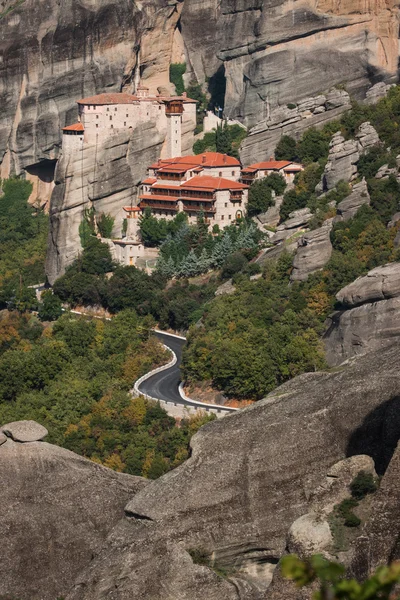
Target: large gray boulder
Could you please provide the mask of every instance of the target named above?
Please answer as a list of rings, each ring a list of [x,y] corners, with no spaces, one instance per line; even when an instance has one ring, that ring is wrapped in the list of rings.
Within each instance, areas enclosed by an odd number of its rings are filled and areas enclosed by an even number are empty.
[[[0,444],[0,479],[2,483],[0,514],[2,549],[2,559],[0,563],[0,597],[24,600],[53,600],[65,595],[78,574],[101,549],[109,532],[123,515],[123,507],[132,496],[148,483],[144,479],[114,472],[64,449],[46,443],[31,440],[43,435],[42,426],[33,422],[10,423],[4,429],[8,434],[21,441],[15,441],[9,437]]]
[[[48,435],[48,431],[46,428],[32,420],[23,420],[25,421],[20,421],[9,423],[0,427],[0,432],[1,432],[15,441],[20,442],[28,442],[41,441]]]
[[[345,140],[341,133],[337,132],[332,138],[330,144],[328,160],[324,172],[322,179],[322,187],[324,191],[331,190],[341,181],[349,182],[353,180],[357,172],[357,163],[360,157],[358,144],[356,140]]]
[[[392,263],[372,270],[365,276],[359,278],[338,292],[337,298],[344,306],[344,310],[336,312],[329,318],[324,338],[327,360],[330,365],[334,366],[355,355],[362,354],[371,350],[379,350],[400,335],[400,263]]]
[[[370,205],[370,198],[367,184],[364,177],[361,182],[353,185],[351,192],[348,196],[337,205],[337,217],[335,217],[335,221],[346,221],[354,217],[358,210],[363,205]]]
[[[307,279],[310,274],[322,269],[329,260],[332,253],[332,245],[330,239],[330,234],[332,227],[332,219],[328,219],[323,226],[315,230],[306,233],[299,239],[296,253],[293,262],[293,269],[290,277],[291,281],[303,281]]]
[[[333,465],[346,457],[364,453],[374,458],[378,473],[384,472],[400,433],[400,355],[397,343],[376,353],[372,352],[336,371],[304,374],[287,383],[253,406],[205,426],[192,439],[192,455],[184,464],[152,483],[136,495],[126,506],[127,518],[119,523],[100,552],[78,578],[67,600],[100,600],[111,597],[115,600],[146,599],[221,599],[249,600],[265,598],[273,567],[285,551],[287,533],[293,522],[310,511],[326,483],[327,475]],[[185,550],[207,551],[218,567],[227,569],[228,578],[222,579],[212,571],[193,563]]]
[[[400,296],[400,263],[396,262],[375,268],[362,277],[360,277],[353,282],[341,289],[336,296],[337,300],[347,307],[354,307],[369,302],[374,302]]]

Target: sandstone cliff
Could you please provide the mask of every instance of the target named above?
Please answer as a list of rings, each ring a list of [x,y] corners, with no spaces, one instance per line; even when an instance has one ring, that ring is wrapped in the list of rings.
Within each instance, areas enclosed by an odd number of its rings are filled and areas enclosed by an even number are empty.
[[[124,86],[129,86],[139,72],[154,90],[169,86],[169,66],[172,52],[174,33],[180,14],[181,2],[162,0],[134,3],[129,0],[63,0],[63,2],[38,0],[4,0],[0,5],[0,102],[2,109],[0,120],[0,149],[1,177],[13,173],[20,174],[25,168],[30,178],[41,183],[36,193],[49,197],[55,161],[59,156],[61,128],[75,120],[77,115],[76,100],[105,90],[118,91]]]
[[[0,515],[2,546],[2,559],[0,563],[0,597],[24,600],[52,600],[65,595],[80,570],[90,563],[94,553],[99,551],[109,532],[118,521],[127,501],[148,482],[144,479],[114,472],[61,448],[40,441],[47,433],[44,427],[30,421],[9,424],[0,428],[0,477],[2,484],[2,500],[0,504]]]

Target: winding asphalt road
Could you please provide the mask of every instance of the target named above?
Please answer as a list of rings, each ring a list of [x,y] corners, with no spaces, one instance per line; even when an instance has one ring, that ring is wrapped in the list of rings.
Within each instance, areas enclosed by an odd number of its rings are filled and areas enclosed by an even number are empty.
[[[170,402],[174,402],[185,405],[189,404],[180,396],[179,389],[179,385],[181,381],[180,374],[180,367],[182,356],[182,349],[186,342],[185,339],[176,338],[159,332],[153,332],[162,343],[173,351],[177,358],[177,363],[168,369],[155,374],[141,383],[139,387],[140,392],[154,398]]]
[[[180,367],[182,356],[182,350],[187,340],[179,338],[160,332],[154,332],[161,342],[175,353],[177,360],[176,364],[165,370],[155,374],[142,382],[138,387],[138,391],[148,396],[169,402],[171,402],[185,406],[194,406],[199,407],[198,403],[182,398],[179,391],[179,385],[181,381],[180,372]],[[216,405],[212,405],[212,407],[223,413],[233,412],[235,409]]]

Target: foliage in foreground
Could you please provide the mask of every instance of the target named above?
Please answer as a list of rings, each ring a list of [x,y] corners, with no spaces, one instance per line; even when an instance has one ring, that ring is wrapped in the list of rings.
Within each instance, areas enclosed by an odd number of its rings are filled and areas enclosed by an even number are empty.
[[[64,315],[51,326],[44,327],[34,316],[5,311],[0,316],[0,423],[32,418],[49,429],[48,441],[67,448],[116,470],[152,478],[158,477],[187,458],[190,438],[209,418],[201,415],[182,422],[180,428],[159,405],[141,398],[133,399],[128,392],[136,379],[153,368],[168,361],[168,355],[156,339],[148,337],[151,320],[139,318],[134,311],[122,311],[111,321],[80,318]]]
[[[307,560],[302,560],[295,555],[287,555],[281,559],[281,570],[284,577],[293,581],[300,588],[316,583],[319,589],[313,594],[314,600],[385,600],[393,598],[392,594],[396,585],[400,580],[400,561],[395,561],[391,565],[378,567],[373,575],[363,582],[359,582],[354,579],[345,578],[345,568],[338,563],[329,561],[320,555],[315,555]]]

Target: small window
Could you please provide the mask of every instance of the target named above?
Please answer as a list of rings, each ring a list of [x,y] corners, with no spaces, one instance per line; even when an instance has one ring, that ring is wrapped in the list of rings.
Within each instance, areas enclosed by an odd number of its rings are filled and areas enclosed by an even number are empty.
[[[111,124],[111,129],[113,129],[113,124]]]
[[[224,218],[224,215],[221,215],[221,219],[223,222]]]
[[[110,110],[109,106],[108,108],[107,106],[107,112],[111,111]]]
[[[232,176],[235,176],[235,171],[233,171],[231,172]]]
[[[232,220],[230,219],[232,218],[230,214],[228,217],[229,220]]]
[[[117,107],[115,107],[115,113],[117,111]]]
[[[124,126],[126,127],[126,122],[124,122]]]
[[[97,129],[99,125],[96,123],[96,127]]]
[[[110,121],[112,121],[112,115],[110,115]]]
[[[228,204],[226,202],[225,204],[225,208],[227,208]]]
[[[264,175],[268,176],[266,175],[268,175],[268,171],[264,171]]]
[[[96,115],[96,119],[99,119],[99,115]]]
[[[222,177],[222,172],[219,172],[219,177]]]
[[[128,116],[130,115],[126,114],[126,118],[128,118]]]
[[[159,109],[160,111],[162,108],[160,104]]]

